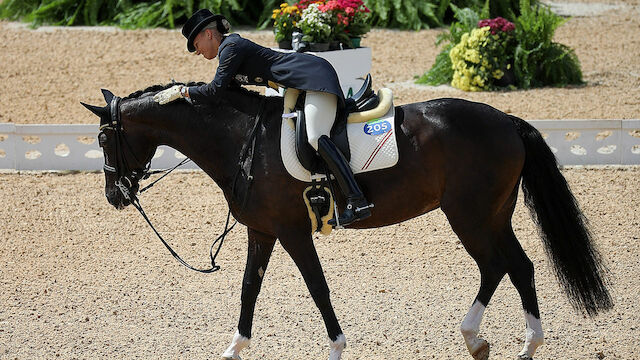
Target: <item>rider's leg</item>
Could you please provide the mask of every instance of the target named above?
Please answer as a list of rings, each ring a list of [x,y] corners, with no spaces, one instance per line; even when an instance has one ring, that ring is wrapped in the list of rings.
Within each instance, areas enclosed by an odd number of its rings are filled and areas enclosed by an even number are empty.
[[[305,114],[307,135],[309,144],[317,151],[318,149],[318,141],[322,135],[329,135],[335,121],[337,109],[337,103],[338,99],[336,95],[328,93],[312,91],[307,91],[305,101],[304,110]]]
[[[340,188],[347,200],[346,208],[336,224],[335,219],[328,221],[332,225],[347,225],[355,221],[361,220],[371,215],[369,205],[355,179],[349,165],[344,156],[330,139],[328,135],[335,120],[337,105],[337,96],[327,93],[308,91],[305,102],[305,111],[307,134],[310,145],[318,152],[336,178]]]

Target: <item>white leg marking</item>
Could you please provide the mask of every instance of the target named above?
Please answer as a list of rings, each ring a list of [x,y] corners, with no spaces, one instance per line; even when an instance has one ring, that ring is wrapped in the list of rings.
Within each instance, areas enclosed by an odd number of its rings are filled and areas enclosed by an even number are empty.
[[[466,315],[461,325],[460,329],[464,338],[467,348],[472,355],[486,343],[482,340],[478,339],[477,335],[479,331],[479,328],[485,308],[486,307],[476,300]]]
[[[525,313],[526,325],[527,327],[525,333],[525,342],[522,351],[517,355],[521,358],[531,358],[534,354],[537,348],[542,345],[544,341],[543,332],[540,319],[536,318],[533,314]]]
[[[330,341],[330,351],[329,360],[340,360],[342,352],[346,346],[346,338],[343,334],[339,334],[341,335],[338,335],[336,341]]]
[[[250,339],[239,334],[240,333],[236,330],[232,341],[229,347],[225,351],[222,355],[222,358],[226,360],[242,360],[239,356],[239,352],[250,344]]]

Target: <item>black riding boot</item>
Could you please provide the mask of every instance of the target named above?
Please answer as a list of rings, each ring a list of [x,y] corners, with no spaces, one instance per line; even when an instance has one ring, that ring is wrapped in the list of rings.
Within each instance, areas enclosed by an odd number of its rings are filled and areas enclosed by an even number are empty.
[[[350,167],[343,155],[331,140],[326,136],[321,136],[318,142],[318,153],[326,163],[329,169],[335,177],[342,192],[347,200],[346,210],[339,217],[338,222],[340,226],[344,226],[371,216],[370,205],[356,182]],[[329,224],[333,226],[337,225],[335,218],[329,221]]]

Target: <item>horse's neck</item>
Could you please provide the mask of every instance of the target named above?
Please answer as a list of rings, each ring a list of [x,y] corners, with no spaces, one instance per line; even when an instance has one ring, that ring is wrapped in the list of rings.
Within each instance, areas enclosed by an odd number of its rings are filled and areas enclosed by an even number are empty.
[[[255,119],[251,113],[254,105],[245,107],[246,113],[237,110],[228,105],[215,106],[210,108],[211,112],[204,115],[190,106],[175,104],[183,107],[178,111],[174,108],[166,111],[156,118],[150,126],[156,131],[149,132],[155,134],[157,144],[165,144],[179,151],[191,159],[223,188],[230,186],[237,171],[240,152],[250,135]],[[234,107],[240,107],[241,103],[234,103]]]

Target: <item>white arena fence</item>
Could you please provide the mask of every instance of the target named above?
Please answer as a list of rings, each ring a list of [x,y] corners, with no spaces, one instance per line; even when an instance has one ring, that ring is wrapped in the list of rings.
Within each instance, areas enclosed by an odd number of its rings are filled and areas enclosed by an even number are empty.
[[[26,125],[7,123],[0,123],[0,169],[19,170],[82,170],[93,171],[102,169],[103,161],[102,151],[97,144],[98,125]],[[561,165],[640,165],[640,120],[534,120],[529,122],[542,133]],[[167,146],[160,146],[152,161],[152,168],[157,169],[172,167],[186,157],[179,152]],[[184,169],[199,169],[193,162],[184,165]]]

